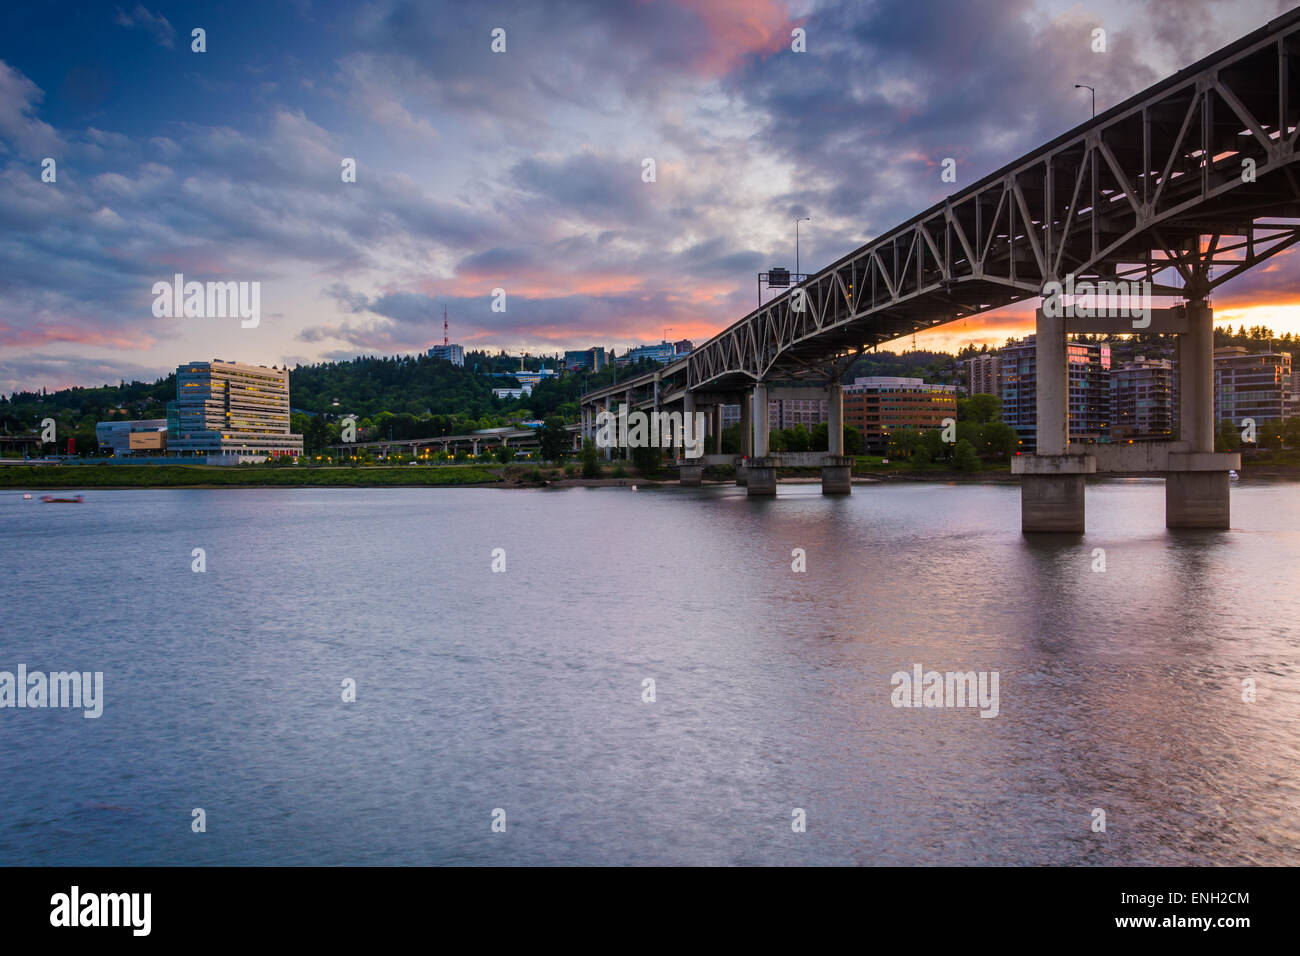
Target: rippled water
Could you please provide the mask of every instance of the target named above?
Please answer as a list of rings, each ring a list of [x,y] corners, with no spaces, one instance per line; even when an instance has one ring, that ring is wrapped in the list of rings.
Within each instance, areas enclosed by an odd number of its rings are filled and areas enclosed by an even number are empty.
[[[0,862],[65,864],[714,863],[1300,863],[1300,634],[1295,613],[1300,546],[1300,484],[1244,481],[1233,486],[1233,532],[1168,532],[1163,526],[1163,483],[1138,479],[1090,485],[1085,538],[1022,538],[1016,485],[883,484],[857,487],[850,498],[822,498],[817,485],[782,485],[777,500],[747,500],[742,489],[275,489],[90,491],[83,506],[49,506],[0,493],[0,669],[104,671],[104,716],[94,721],[68,710],[0,709]],[[999,672],[1001,713],[891,707],[890,675],[919,663],[926,669]],[[191,809],[206,810],[207,833],[191,833]],[[506,549],[506,573],[492,573],[492,548]],[[806,550],[807,573],[791,572],[793,548]],[[357,680],[357,702],[341,701],[342,679]],[[207,573],[191,572],[192,550],[205,548]],[[806,810],[807,833],[792,832],[792,808]],[[1107,811],[1106,833],[1092,833],[1093,808]],[[493,809],[506,810],[506,833],[491,832]],[[1256,703],[1241,700],[1246,677],[1258,682]],[[643,679],[655,679],[656,701],[642,702]],[[1105,549],[1106,571],[1093,572],[1094,548]]]

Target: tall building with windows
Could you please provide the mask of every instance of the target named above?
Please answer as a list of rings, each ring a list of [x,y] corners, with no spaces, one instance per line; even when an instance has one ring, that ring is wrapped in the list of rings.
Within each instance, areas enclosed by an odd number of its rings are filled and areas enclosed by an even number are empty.
[[[1166,359],[1149,359],[1141,356],[1110,371],[1111,412],[1110,417],[1111,435],[1116,441],[1171,440],[1176,422],[1174,391],[1175,374],[1173,363]]]
[[[458,344],[447,344],[445,345],[436,345],[430,348],[427,353],[428,357],[444,359],[459,367],[464,367],[464,351],[462,346]]]
[[[997,352],[977,354],[961,360],[960,364],[965,374],[965,380],[969,395],[984,394],[1001,396],[1000,356]]]
[[[673,362],[677,354],[673,343],[664,341],[658,344],[638,346],[629,350],[624,357],[615,363],[620,366],[634,363],[643,359],[649,359],[664,364]]]
[[[1069,432],[1071,442],[1110,441],[1110,345],[1072,342],[1068,344]],[[1017,432],[1025,450],[1036,444],[1036,344],[1034,335],[999,350],[1003,420]]]
[[[1214,364],[1216,421],[1230,421],[1237,425],[1246,417],[1259,422],[1277,420],[1285,417],[1291,401],[1292,385],[1291,355],[1287,353],[1251,353],[1241,346],[1215,349]]]
[[[957,411],[957,386],[929,384],[918,378],[892,377],[861,377],[843,388],[844,422],[862,432],[866,449],[875,454],[886,450],[890,432],[901,429],[929,430],[942,427],[943,418],[955,418]]]
[[[177,369],[177,400],[168,410],[168,448],[175,453],[253,460],[283,455],[301,455],[304,437],[290,432],[289,371],[225,361],[215,360],[183,365]]]

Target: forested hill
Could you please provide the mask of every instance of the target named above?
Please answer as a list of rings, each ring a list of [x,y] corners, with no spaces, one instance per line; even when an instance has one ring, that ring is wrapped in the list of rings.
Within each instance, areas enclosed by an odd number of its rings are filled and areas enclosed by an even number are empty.
[[[368,355],[345,362],[334,362],[295,367],[290,373],[290,395],[293,408],[309,412],[333,414],[348,413],[363,417],[370,417],[384,411],[418,416],[429,413],[456,414],[477,419],[503,407],[492,395],[492,388],[510,384],[512,380],[479,376],[444,360],[420,356],[373,357]]]
[[[290,370],[290,399],[293,410],[333,418],[350,414],[365,422],[385,414],[401,419],[398,430],[430,434],[501,425],[512,419],[542,418],[555,414],[576,417],[578,396],[585,390],[650,369],[648,361],[627,369],[590,374],[580,373],[539,384],[531,395],[515,400],[494,398],[492,388],[519,386],[514,377],[485,375],[484,368],[508,370],[517,359],[494,358],[472,353],[479,372],[426,356],[359,357],[349,361],[300,365]],[[78,447],[87,447],[93,437],[95,422],[115,419],[153,419],[166,417],[166,403],[176,398],[176,378],[174,373],[153,383],[134,382],[98,387],[76,387],[50,392],[16,392],[8,398],[0,396],[0,432],[30,433],[44,417],[54,417],[61,433],[76,436]],[[429,431],[431,417],[441,418],[435,431]],[[295,415],[294,429],[303,429],[302,416]],[[535,369],[539,363],[535,358],[528,364]]]

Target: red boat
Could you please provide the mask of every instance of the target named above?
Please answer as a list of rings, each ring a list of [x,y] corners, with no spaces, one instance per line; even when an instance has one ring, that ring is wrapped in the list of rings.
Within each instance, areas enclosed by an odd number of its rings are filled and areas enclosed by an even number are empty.
[[[83,503],[83,496],[79,494],[71,498],[61,498],[50,495],[45,495],[41,497],[40,501],[47,503]]]

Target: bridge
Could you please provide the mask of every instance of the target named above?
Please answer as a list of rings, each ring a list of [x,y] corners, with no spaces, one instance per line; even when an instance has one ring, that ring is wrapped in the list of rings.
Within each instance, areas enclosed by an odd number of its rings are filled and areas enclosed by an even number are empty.
[[[1056,309],[1036,309],[1037,446],[1033,455],[1015,457],[1011,470],[1021,475],[1023,531],[1084,531],[1084,478],[1090,474],[1121,471],[1165,474],[1168,527],[1229,527],[1229,470],[1239,466],[1239,455],[1214,454],[1213,319],[1209,299],[1213,290],[1300,240],[1300,185],[1295,167],[1300,108],[1300,19],[1299,7],[1008,164],[799,282],[704,343],[690,355],[661,369],[581,396],[583,437],[594,437],[597,415],[624,404],[631,410],[704,410],[719,453],[722,404],[740,404],[743,480],[751,495],[775,495],[778,458],[768,454],[767,400],[810,391],[829,400],[830,447],[822,466],[824,493],[849,493],[849,459],[843,456],[841,376],[855,357],[878,344],[1048,294],[1055,283],[1149,283],[1149,295],[1182,301],[1170,308],[1152,309],[1149,326],[1135,326],[1129,318],[1056,315]],[[1137,331],[1177,335],[1180,439],[1151,448],[1078,444],[1069,442],[1067,348],[1069,334]],[[682,484],[699,483],[699,462],[679,459]]]
[[[399,453],[404,449],[408,449],[408,454],[414,457],[437,449],[444,453],[453,453],[462,449],[469,450],[477,457],[480,448],[495,444],[530,451],[540,446],[539,429],[506,427],[460,435],[453,435],[411,439],[394,439],[337,443],[325,447],[340,454],[359,449],[377,450],[386,456],[395,450]],[[574,424],[566,427],[573,449],[577,451],[580,447],[580,425]]]

